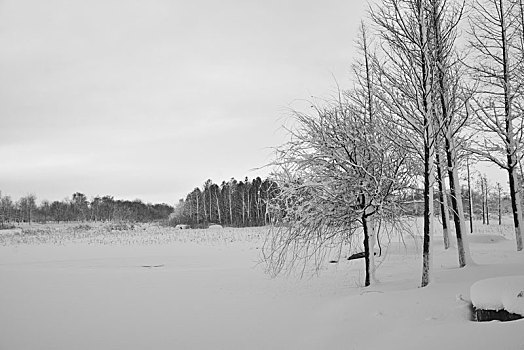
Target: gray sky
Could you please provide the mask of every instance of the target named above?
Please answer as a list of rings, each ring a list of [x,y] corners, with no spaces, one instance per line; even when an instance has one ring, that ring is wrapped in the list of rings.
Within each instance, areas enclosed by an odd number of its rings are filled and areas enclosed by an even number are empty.
[[[252,0],[150,0],[146,1],[118,0],[0,0],[0,191],[15,198],[34,192],[39,199],[59,200],[79,190],[89,196],[110,194],[120,198],[173,203],[209,178],[216,182],[232,178],[266,176],[269,170],[249,171],[267,163],[273,155],[270,148],[282,143],[281,119],[297,99],[329,95],[335,88],[334,76],[343,84],[348,84],[353,47],[360,19],[365,15],[366,3],[360,0]]]

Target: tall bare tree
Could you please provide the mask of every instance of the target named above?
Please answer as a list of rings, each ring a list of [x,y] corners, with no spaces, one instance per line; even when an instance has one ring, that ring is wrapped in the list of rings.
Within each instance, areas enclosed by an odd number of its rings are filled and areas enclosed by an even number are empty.
[[[412,150],[416,152],[421,156],[424,166],[423,174],[424,192],[424,214],[422,286],[429,285],[432,264],[431,243],[434,231],[434,214],[433,191],[435,176],[435,143],[436,137],[433,98],[435,91],[435,72],[433,59],[431,51],[431,8],[428,0],[384,0],[378,7],[371,12],[372,18],[378,27],[382,38],[384,42],[386,62],[381,68],[380,96],[388,113],[397,117],[402,127],[403,132],[399,133],[398,138],[402,139],[412,146]]]
[[[523,247],[522,238],[522,206],[520,196],[521,188],[517,174],[519,161],[522,157],[523,115],[520,102],[522,98],[522,49],[518,48],[522,38],[519,20],[522,16],[520,1],[500,0],[476,0],[474,5],[475,14],[471,21],[471,35],[470,44],[475,54],[474,60],[470,65],[473,75],[479,86],[479,91],[472,100],[471,107],[481,126],[484,133],[483,137],[477,140],[477,144],[473,151],[483,158],[496,164],[508,173],[509,186],[516,240],[517,251],[521,251]]]
[[[443,138],[450,189],[453,216],[457,241],[459,264],[461,268],[471,261],[467,236],[464,212],[462,200],[462,190],[459,182],[457,148],[460,144],[458,134],[467,122],[468,117],[467,113],[461,113],[465,106],[467,95],[463,97],[465,89],[462,89],[460,79],[461,73],[460,61],[456,53],[455,44],[457,36],[457,27],[461,20],[465,4],[450,0],[429,0],[429,6],[431,29],[431,48],[433,65],[435,72],[436,97],[435,106],[439,131]]]

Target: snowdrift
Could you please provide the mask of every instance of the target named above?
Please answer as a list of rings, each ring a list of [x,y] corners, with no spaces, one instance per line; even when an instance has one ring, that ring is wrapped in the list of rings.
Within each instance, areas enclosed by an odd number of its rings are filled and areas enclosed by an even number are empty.
[[[506,276],[486,279],[478,281],[471,286],[470,294],[473,305],[476,311],[478,321],[500,320],[503,321],[519,319],[524,317],[524,276]]]

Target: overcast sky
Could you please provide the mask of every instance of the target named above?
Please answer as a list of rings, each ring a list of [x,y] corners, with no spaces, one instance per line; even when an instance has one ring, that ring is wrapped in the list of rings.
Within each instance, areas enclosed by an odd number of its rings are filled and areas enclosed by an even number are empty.
[[[145,1],[121,0],[0,0],[0,191],[15,198],[34,192],[39,199],[62,199],[77,191],[93,196],[110,194],[118,198],[173,203],[209,178],[218,183],[231,178],[266,176],[269,170],[251,171],[271,161],[272,148],[282,142],[281,121],[296,100],[330,95],[335,89],[334,75],[342,85],[349,83],[351,58],[360,19],[365,15],[366,3],[361,0],[149,0]]]

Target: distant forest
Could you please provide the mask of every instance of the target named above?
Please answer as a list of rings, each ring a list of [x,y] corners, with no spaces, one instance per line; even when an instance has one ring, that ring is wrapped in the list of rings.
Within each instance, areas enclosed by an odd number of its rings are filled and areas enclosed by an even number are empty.
[[[228,181],[224,181],[219,185],[210,180],[206,181],[201,189],[197,187],[176,205],[172,218],[173,223],[184,224],[194,227],[205,227],[212,223],[236,227],[262,226],[273,222],[277,213],[272,212],[270,204],[277,196],[279,192],[277,183],[269,179],[262,180],[259,176],[250,181],[247,177],[242,181],[238,181],[232,178]]]
[[[166,204],[157,204],[145,203],[138,199],[132,201],[115,199],[111,196],[97,196],[89,200],[85,194],[77,192],[61,201],[53,201],[43,200],[38,205],[36,195],[29,194],[15,201],[9,196],[3,196],[0,191],[0,227],[10,226],[15,223],[89,221],[115,221],[148,222],[163,221],[173,225],[184,224],[194,227],[206,227],[212,224],[220,224],[225,226],[242,227],[267,225],[274,219],[270,211],[270,203],[278,193],[278,187],[276,183],[267,179],[263,180],[259,177],[250,181],[247,177],[242,181],[238,181],[233,178],[228,181],[222,181],[220,186],[207,179],[202,188],[196,188],[174,206]]]
[[[153,222],[163,221],[172,225],[184,224],[194,228],[204,228],[212,224],[237,227],[261,226],[280,221],[286,216],[285,211],[279,203],[280,188],[276,182],[267,178],[263,181],[260,177],[250,180],[246,177],[242,182],[233,178],[218,185],[208,179],[201,188],[196,188],[175,205],[145,203],[138,199],[132,201],[115,199],[111,196],[97,196],[88,201],[86,194],[77,192],[61,201],[53,201],[43,200],[37,205],[37,197],[32,193],[16,201],[0,192],[0,228],[9,226],[14,223],[92,221],[90,222],[105,221]],[[507,193],[501,196],[500,188],[489,185],[486,178],[480,177],[471,190],[472,215],[474,219],[489,223],[489,216],[496,216],[509,213],[511,209]],[[421,189],[414,189],[403,201],[403,210],[406,215],[421,216],[423,209],[423,194]],[[463,188],[464,209],[469,209],[470,201],[467,189]],[[436,192],[436,214],[440,216],[441,206]]]
[[[10,196],[2,196],[0,191],[0,225],[4,227],[16,223],[48,222],[91,221],[118,221],[149,222],[167,220],[174,208],[167,204],[158,204],[144,203],[138,199],[133,201],[123,200],[115,200],[113,196],[97,196],[89,201],[85,194],[78,192],[73,194],[71,198],[67,198],[61,201],[54,201],[42,200],[39,206],[36,202],[37,196],[32,194],[23,197],[16,201],[12,200]]]

